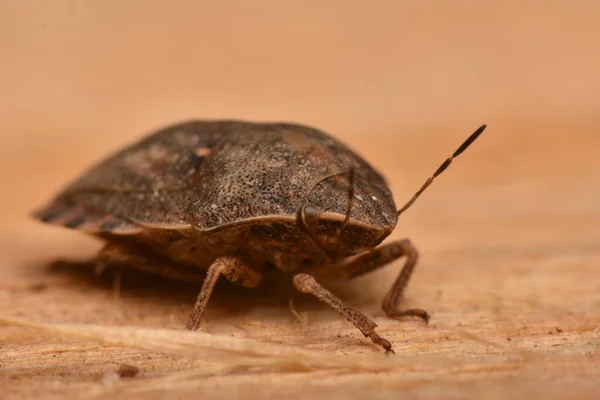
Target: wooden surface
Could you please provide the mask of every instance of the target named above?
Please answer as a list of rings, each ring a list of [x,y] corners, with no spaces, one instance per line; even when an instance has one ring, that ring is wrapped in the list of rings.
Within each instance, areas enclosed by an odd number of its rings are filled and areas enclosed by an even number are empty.
[[[433,7],[385,0],[365,10],[362,2],[281,2],[222,2],[218,5],[159,2],[41,2],[0,0],[0,181],[5,186],[0,197],[0,398],[107,397],[173,398],[184,395],[205,398],[249,397],[274,398],[437,398],[597,398],[600,387],[600,271],[600,164],[596,153],[600,143],[600,108],[599,6],[589,2],[508,1],[492,8],[476,1],[438,2]],[[383,317],[380,307],[383,296],[401,263],[352,282],[327,284],[341,297],[373,317],[397,351],[391,360],[348,323],[319,303],[292,290],[288,276],[271,277],[260,291],[218,284],[202,329],[216,339],[191,337],[181,330],[198,290],[131,271],[108,271],[98,278],[90,265],[55,261],[59,259],[82,262],[92,257],[101,243],[77,233],[34,223],[26,215],[92,162],[163,124],[192,117],[295,121],[320,127],[351,145],[388,177],[397,202],[402,204],[447,155],[482,122],[490,125],[487,132],[401,219],[391,239],[410,237],[422,253],[404,305],[425,308],[433,314],[429,327],[415,321],[397,322]],[[216,346],[234,346],[241,338],[285,346],[275,348],[243,341],[244,350],[216,350]],[[141,369],[135,378],[119,378],[116,372],[123,362]],[[79,324],[23,327],[29,321]],[[306,320],[300,322],[289,309],[289,299]]]

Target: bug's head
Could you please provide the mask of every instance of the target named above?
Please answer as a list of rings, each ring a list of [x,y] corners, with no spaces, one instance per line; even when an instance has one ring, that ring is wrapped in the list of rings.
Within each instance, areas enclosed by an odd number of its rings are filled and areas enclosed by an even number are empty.
[[[316,184],[308,197],[308,201],[299,208],[296,217],[298,226],[307,233],[314,243],[324,251],[333,260],[339,259],[374,248],[390,234],[396,225],[397,217],[393,199],[386,185],[375,184],[366,177],[356,172],[354,167],[350,167],[348,170],[328,177]]]
[[[369,178],[355,173],[354,167],[350,167],[346,173],[333,175],[318,183],[312,191],[307,203],[300,208],[297,214],[297,225],[306,231],[314,243],[335,260],[372,249],[384,240],[394,229],[398,216],[408,209],[432,182],[438,176],[445,171],[452,161],[472,144],[485,129],[487,125],[482,125],[448,158],[447,158],[404,206],[397,211],[386,184],[370,181]]]

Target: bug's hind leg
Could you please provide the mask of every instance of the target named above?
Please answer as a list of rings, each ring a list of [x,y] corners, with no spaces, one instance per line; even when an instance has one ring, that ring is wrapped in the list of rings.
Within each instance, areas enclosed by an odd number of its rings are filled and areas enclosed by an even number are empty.
[[[318,283],[312,276],[301,272],[293,277],[293,284],[298,290],[304,293],[310,293],[327,304],[351,322],[363,333],[365,337],[369,337],[374,343],[383,347],[388,353],[393,353],[391,342],[380,336],[375,332],[376,324],[357,310],[352,307],[347,305],[340,299]]]
[[[230,281],[245,287],[254,287],[258,285],[263,278],[261,273],[249,267],[233,257],[220,257],[215,260],[208,270],[199,295],[186,325],[186,329],[191,330],[197,330],[199,326],[208,301],[213,291],[215,285],[218,279],[221,275]]]
[[[97,269],[101,271],[104,266],[108,264],[123,264],[135,269],[163,277],[169,279],[190,282],[202,282],[206,274],[200,270],[196,271],[192,268],[175,264],[161,256],[141,247],[130,244],[111,242],[106,245],[99,253],[97,257]]]
[[[430,317],[428,313],[421,309],[416,309],[400,310],[398,307],[408,283],[413,273],[417,263],[419,255],[415,246],[407,239],[403,239],[376,248],[368,252],[346,260],[339,264],[326,268],[325,277],[349,279],[365,274],[385,266],[397,259],[404,256],[406,257],[406,261],[400,273],[387,294],[383,302],[382,307],[387,316],[394,318],[400,318],[410,316],[418,317],[428,323]]]

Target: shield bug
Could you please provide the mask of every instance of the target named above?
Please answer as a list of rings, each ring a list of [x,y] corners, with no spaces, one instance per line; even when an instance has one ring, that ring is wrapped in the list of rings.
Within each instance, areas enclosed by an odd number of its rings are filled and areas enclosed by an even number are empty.
[[[349,279],[378,269],[401,257],[406,257],[404,267],[383,301],[383,310],[391,318],[414,316],[428,322],[429,314],[421,309],[399,310],[399,303],[417,262],[419,252],[407,238],[378,246],[395,228],[399,215],[408,209],[437,176],[483,132],[485,125],[481,126],[446,160],[402,208],[397,209],[387,184],[383,177],[358,155],[343,144],[325,133],[306,126],[283,123],[254,123],[239,121],[192,121],[167,127],[113,155],[89,170],[34,215],[41,221],[80,230],[108,240],[98,257],[127,262],[133,267],[171,278],[203,282],[198,298],[187,323],[187,329],[197,329],[216,282],[220,276],[246,287],[257,287],[266,269],[274,268],[292,275],[293,285],[302,292],[312,294],[339,312],[375,343],[389,352],[393,352],[391,343],[376,332],[377,325],[359,311],[347,305],[318,282],[319,278]]]

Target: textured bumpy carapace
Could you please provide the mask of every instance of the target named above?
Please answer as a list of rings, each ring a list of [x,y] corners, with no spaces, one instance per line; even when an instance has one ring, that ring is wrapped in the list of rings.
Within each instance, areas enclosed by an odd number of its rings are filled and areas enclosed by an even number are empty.
[[[383,303],[383,309],[389,317],[415,316],[427,321],[430,316],[421,309],[399,310],[398,305],[418,258],[416,248],[406,239],[377,247],[395,228],[398,217],[447,166],[478,137],[485,127],[480,128],[446,161],[405,206],[398,211],[385,179],[352,150],[325,133],[305,126],[282,123],[254,123],[238,121],[192,121],[167,127],[111,156],[85,173],[46,206],[35,212],[35,217],[44,222],[77,229],[103,238],[108,242],[98,258],[117,261],[170,278],[204,282],[187,325],[187,329],[197,329],[214,285],[220,276],[246,287],[258,287],[265,269],[276,268],[292,275],[293,283],[300,291],[312,294],[329,305],[356,325],[364,335],[391,353],[392,345],[375,332],[376,324],[357,310],[347,305],[317,282],[318,277],[349,279],[381,267],[402,256],[406,256],[406,263]]]

